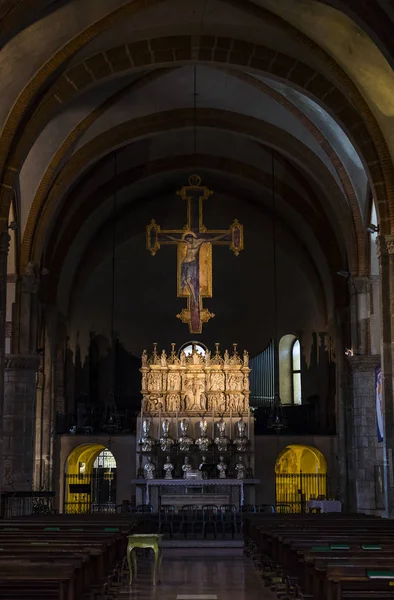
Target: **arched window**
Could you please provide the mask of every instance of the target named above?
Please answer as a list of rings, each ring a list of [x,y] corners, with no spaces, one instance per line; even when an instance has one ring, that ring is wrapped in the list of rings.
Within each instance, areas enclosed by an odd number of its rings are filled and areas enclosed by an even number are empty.
[[[186,356],[188,356],[192,354],[194,348],[200,355],[204,356],[206,355],[207,349],[205,345],[200,342],[194,341],[190,341],[192,342],[188,342],[182,346],[181,347],[179,351],[179,355],[183,350],[185,352]]]
[[[293,384],[293,404],[301,404],[301,358],[300,354],[301,350],[300,347],[300,343],[298,339],[296,339],[293,344],[292,349],[292,362]]]
[[[292,334],[287,334],[280,339],[279,346],[279,385],[280,397],[283,404],[293,404],[300,405],[302,401],[301,368],[301,349],[299,340]]]
[[[94,468],[115,469],[116,467],[116,461],[113,455],[108,449],[103,449],[97,457],[94,462],[93,467]]]

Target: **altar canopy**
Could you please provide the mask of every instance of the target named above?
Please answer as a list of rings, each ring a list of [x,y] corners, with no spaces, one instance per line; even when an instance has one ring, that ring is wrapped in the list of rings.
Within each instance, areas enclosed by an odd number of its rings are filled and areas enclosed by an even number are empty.
[[[207,351],[204,355],[194,346],[191,354],[187,356],[183,350],[179,356],[175,349],[175,344],[171,344],[171,351],[168,357],[165,350],[159,352],[155,343],[151,357],[145,350],[142,356],[142,390],[144,411],[151,414],[159,412],[166,413],[198,413],[213,412],[218,415],[229,413],[238,414],[249,413],[249,372],[249,356],[245,350],[241,358],[234,343],[231,356],[227,350],[221,355],[218,343],[214,355]]]

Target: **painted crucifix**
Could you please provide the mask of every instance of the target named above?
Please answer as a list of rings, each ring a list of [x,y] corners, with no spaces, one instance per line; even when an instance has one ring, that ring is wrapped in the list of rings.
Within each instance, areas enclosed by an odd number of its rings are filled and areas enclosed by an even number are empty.
[[[243,227],[236,219],[228,230],[208,230],[203,223],[203,203],[213,192],[205,186],[201,186],[201,178],[197,175],[192,175],[189,179],[189,185],[182,187],[177,193],[181,198],[187,201],[187,222],[182,230],[161,230],[160,226],[153,220],[147,227],[147,248],[153,257],[162,245],[177,244],[177,293],[178,297],[187,299],[187,308],[182,310],[177,316],[184,323],[188,323],[190,333],[201,333],[203,324],[215,315],[203,306],[203,298],[212,298],[212,244],[228,245],[236,256],[243,248]]]

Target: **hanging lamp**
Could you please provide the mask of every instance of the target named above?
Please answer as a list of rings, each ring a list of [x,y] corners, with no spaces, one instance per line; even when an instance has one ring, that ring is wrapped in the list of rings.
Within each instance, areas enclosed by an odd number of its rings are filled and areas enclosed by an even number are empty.
[[[285,411],[280,398],[279,389],[279,355],[278,332],[278,319],[277,296],[277,266],[276,237],[276,201],[275,178],[275,160],[274,151],[272,148],[272,235],[273,257],[273,289],[274,311],[274,395],[270,408],[267,425],[267,428],[274,430],[278,436],[282,430],[286,428],[287,422]]]

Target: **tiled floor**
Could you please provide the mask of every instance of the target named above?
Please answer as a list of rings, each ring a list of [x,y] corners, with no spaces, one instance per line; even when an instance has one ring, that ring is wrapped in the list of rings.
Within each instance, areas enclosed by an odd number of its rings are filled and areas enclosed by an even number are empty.
[[[140,560],[138,567],[138,575],[131,586],[124,586],[120,596],[120,600],[136,599],[141,600],[276,600],[276,596],[264,587],[262,580],[255,570],[251,561],[243,556],[243,550],[209,549],[201,549],[173,550],[167,549],[164,553],[162,569],[161,584],[154,588],[151,583],[151,568],[152,564],[145,559]]]

